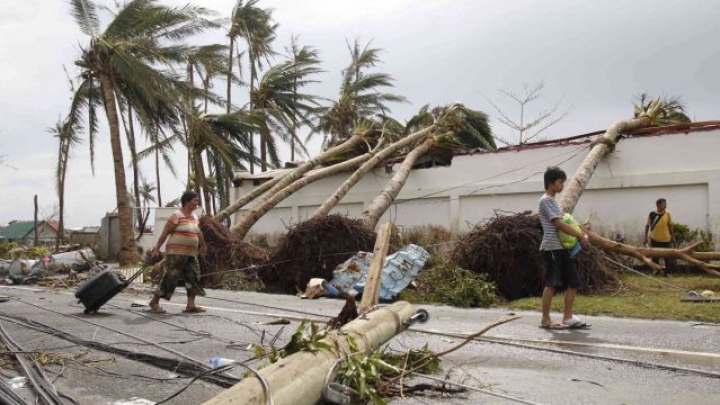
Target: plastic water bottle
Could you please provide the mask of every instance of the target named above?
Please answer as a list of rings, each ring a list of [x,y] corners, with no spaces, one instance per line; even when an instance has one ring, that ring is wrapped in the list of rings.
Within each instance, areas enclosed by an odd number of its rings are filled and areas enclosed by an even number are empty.
[[[582,248],[580,243],[578,241],[572,249],[571,249],[569,253],[571,258],[573,258],[580,252]]]
[[[216,368],[231,364],[236,362],[236,361],[232,359],[222,358],[218,358],[212,358],[208,360],[209,365],[213,368]]]

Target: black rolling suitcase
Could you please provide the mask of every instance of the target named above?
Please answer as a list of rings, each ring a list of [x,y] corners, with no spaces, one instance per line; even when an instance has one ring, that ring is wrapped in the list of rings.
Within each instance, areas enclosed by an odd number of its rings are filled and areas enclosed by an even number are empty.
[[[145,270],[143,266],[139,271],[133,274],[130,278],[126,280],[123,275],[111,270],[104,270],[77,288],[75,296],[85,307],[84,314],[97,313],[101,306],[108,302],[112,298],[123,290]]]

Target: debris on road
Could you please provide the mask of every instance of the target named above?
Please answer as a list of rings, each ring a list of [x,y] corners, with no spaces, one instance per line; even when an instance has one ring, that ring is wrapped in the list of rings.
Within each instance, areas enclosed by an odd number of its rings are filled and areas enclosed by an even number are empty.
[[[412,282],[416,279],[430,257],[429,253],[423,248],[414,244],[410,244],[387,256],[385,260],[381,275],[381,285],[379,296],[380,300],[391,301]],[[333,287],[351,296],[360,295],[364,291],[369,269],[373,259],[373,253],[359,252],[333,270],[333,279],[329,282],[329,286]]]

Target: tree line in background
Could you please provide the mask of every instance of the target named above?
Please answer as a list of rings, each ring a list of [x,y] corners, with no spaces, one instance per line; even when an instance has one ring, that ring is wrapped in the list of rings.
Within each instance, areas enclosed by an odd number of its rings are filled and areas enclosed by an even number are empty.
[[[277,24],[270,9],[261,7],[256,0],[238,0],[228,19],[218,19],[212,11],[191,5],[168,7],[155,0],[134,0],[118,5],[102,28],[99,13],[103,8],[91,0],[70,0],[72,16],[87,39],[75,63],[78,73],[70,79],[73,96],[68,113],[50,131],[58,140],[56,180],[59,203],[60,232],[62,236],[67,166],[72,151],[86,139],[94,172],[95,142],[101,115],[107,120],[110,136],[121,239],[120,263],[138,260],[134,237],[134,227],[144,229],[149,203],[164,204],[160,191],[161,166],[186,179],[187,188],[196,190],[206,212],[221,222],[264,192],[265,196],[246,212],[232,228],[236,236],[245,236],[252,225],[277,203],[308,183],[341,171],[356,170],[314,215],[326,215],[350,188],[382,160],[397,155],[405,156],[396,174],[363,214],[363,222],[372,228],[399,193],[411,169],[422,155],[448,155],[459,149],[496,147],[486,114],[459,104],[435,107],[425,106],[404,124],[392,117],[390,105],[407,101],[404,97],[388,92],[393,86],[393,77],[377,70],[380,50],[356,40],[348,45],[351,60],[343,71],[339,94],[331,100],[307,91],[322,71],[319,51],[311,46],[302,46],[294,35],[281,53],[276,43]],[[258,194],[229,201],[233,170],[265,171],[280,166],[279,144],[289,145],[291,162],[298,156],[309,159],[290,173],[258,187]],[[189,45],[192,36],[210,30],[224,30],[227,34],[227,44]],[[140,160],[154,159],[155,183],[149,182],[139,170]],[[305,145],[314,136],[322,137],[322,153],[311,159]],[[181,172],[171,164],[175,153],[187,154],[188,167]],[[233,88],[244,88],[248,95],[240,102],[233,100]],[[132,170],[132,189],[128,191],[125,167],[128,163]],[[133,225],[132,206],[146,209]],[[215,91],[218,82],[225,82],[224,95]],[[124,157],[122,133],[131,156]],[[140,140],[151,146],[139,150]],[[519,128],[526,131],[521,119]]]

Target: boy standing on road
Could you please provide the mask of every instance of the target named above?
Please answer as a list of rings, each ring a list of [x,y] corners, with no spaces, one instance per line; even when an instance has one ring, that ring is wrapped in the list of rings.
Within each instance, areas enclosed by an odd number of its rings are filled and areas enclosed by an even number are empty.
[[[543,230],[543,239],[540,247],[546,263],[546,269],[542,302],[542,318],[540,328],[582,327],[586,324],[573,314],[573,305],[579,285],[579,274],[577,268],[571,260],[569,252],[563,247],[558,236],[558,230],[579,238],[580,244],[588,245],[588,235],[581,231],[577,231],[562,221],[563,212],[555,196],[563,190],[565,181],[567,177],[564,171],[558,167],[548,167],[544,174],[544,180],[545,194],[539,199],[539,215]],[[553,324],[550,315],[552,299],[556,288],[567,286],[565,297],[564,313],[562,324]]]

